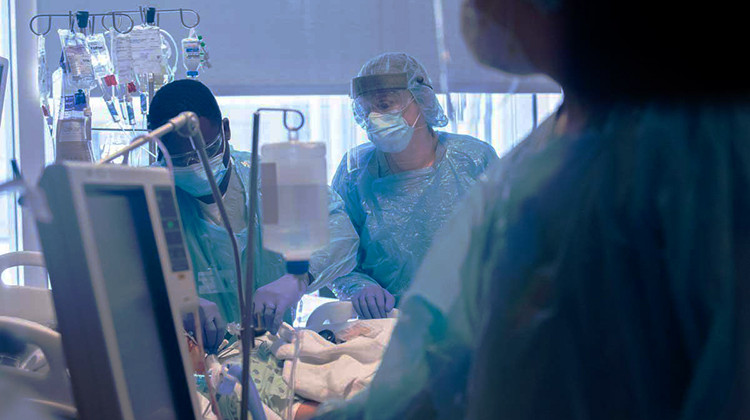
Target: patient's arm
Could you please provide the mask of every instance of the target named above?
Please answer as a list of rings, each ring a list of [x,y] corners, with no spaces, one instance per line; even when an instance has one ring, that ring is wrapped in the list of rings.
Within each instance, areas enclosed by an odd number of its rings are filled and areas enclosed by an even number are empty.
[[[317,402],[303,402],[299,407],[295,415],[295,420],[307,420],[312,419],[319,405]]]

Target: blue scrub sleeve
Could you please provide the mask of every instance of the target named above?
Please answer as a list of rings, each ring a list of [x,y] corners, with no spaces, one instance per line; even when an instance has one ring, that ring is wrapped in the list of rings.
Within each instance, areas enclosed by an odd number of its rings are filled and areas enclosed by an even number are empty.
[[[332,187],[332,194],[335,194],[340,200],[340,211],[347,214],[347,218],[355,231],[355,236],[361,231],[364,220],[361,209],[358,205],[356,196],[357,192],[357,178],[351,175],[347,168],[347,156],[344,156],[338,168],[333,180]],[[361,255],[359,236],[357,236],[358,239],[357,246],[352,256],[353,258],[354,266],[350,272],[344,274],[332,280],[329,287],[340,300],[348,300],[355,294],[364,288],[367,284],[378,284],[378,282],[368,275],[360,270],[358,266]],[[331,242],[338,240],[332,231]]]
[[[336,279],[346,276],[355,269],[357,261],[357,254],[359,246],[359,237],[356,232],[345,209],[343,199],[329,187],[329,219],[330,241],[327,247],[313,254],[310,263],[310,273],[314,279],[307,291],[309,293],[329,285]]]

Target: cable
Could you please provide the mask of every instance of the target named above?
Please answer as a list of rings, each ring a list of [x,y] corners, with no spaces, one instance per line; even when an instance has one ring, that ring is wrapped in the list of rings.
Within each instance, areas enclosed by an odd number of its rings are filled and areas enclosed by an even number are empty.
[[[222,196],[215,178],[209,164],[209,159],[205,151],[205,142],[198,136],[189,136],[191,141],[200,158],[203,168],[206,173],[209,184],[211,186],[212,196],[218,208],[222,222],[229,236],[232,247],[236,273],[237,279],[237,286],[239,295],[240,313],[244,314],[246,305],[242,298],[243,294],[242,277],[241,262],[239,250],[235,236],[232,228],[224,205]],[[198,143],[195,139],[199,139]]]
[[[255,277],[255,256],[256,218],[258,187],[258,155],[260,114],[257,110],[253,115],[253,124],[251,156],[250,200],[248,214],[246,260],[246,274],[248,282],[244,297],[245,302],[252,312]],[[251,382],[250,375],[250,354],[251,348],[254,344],[254,324],[251,312],[243,312],[241,317],[242,363],[242,376],[241,381],[242,387],[241,410],[240,416],[241,420],[247,420],[250,396],[250,386]],[[261,419],[266,420],[263,412],[259,418],[253,412],[253,420]]]
[[[293,334],[294,342],[294,357],[292,361],[289,389],[289,394],[287,410],[287,420],[294,420],[293,405],[294,407],[294,398],[296,387],[296,374],[299,357],[301,349],[301,343],[303,335],[300,332],[298,328],[295,328]]]
[[[210,375],[210,373],[205,363],[206,355],[203,343],[203,334],[201,322],[199,316],[199,309],[197,309],[192,312],[194,319],[194,324],[197,344],[200,356],[203,360],[204,366],[204,375],[208,390],[210,404],[218,420],[223,420],[216,399],[216,393]]]
[[[251,299],[249,304],[243,300],[242,274],[239,249],[227,215],[219,189],[210,167],[208,157],[205,151],[205,144],[199,132],[194,136],[189,137],[199,155],[212,191],[212,195],[217,205],[224,225],[227,230],[232,245],[237,279],[241,317],[243,321],[248,315],[246,308],[253,303]],[[245,385],[249,382],[243,381],[241,405],[241,416],[246,419],[248,408],[251,412],[253,420],[267,420],[261,406],[257,390],[253,387],[255,398],[249,399],[250,387]],[[249,353],[250,345],[246,344],[248,340],[253,340],[252,328],[242,330],[241,335],[243,354],[243,379],[250,374],[249,363]],[[254,247],[250,245],[254,243],[254,236],[248,234],[248,243],[246,252],[252,256]],[[249,284],[247,288],[251,289],[253,285]],[[196,138],[200,144],[196,144]],[[247,404],[252,401],[252,405]],[[245,356],[247,350],[247,358]]]

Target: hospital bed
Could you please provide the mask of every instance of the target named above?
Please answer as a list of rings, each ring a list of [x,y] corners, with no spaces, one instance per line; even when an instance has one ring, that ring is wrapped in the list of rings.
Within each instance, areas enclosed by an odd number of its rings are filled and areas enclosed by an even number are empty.
[[[323,304],[314,310],[308,319],[305,328],[319,332],[326,327],[323,326],[330,324],[338,324],[347,322],[358,318],[351,301],[334,301]],[[388,318],[397,318],[399,312],[397,308],[388,313]]]
[[[3,284],[0,287],[0,332],[13,337],[26,344],[26,350],[20,352],[14,360],[6,358],[0,366],[0,375],[33,393],[30,402],[42,407],[56,418],[67,419],[76,419],[76,414],[70,384],[65,363],[60,334],[52,328],[57,324],[50,289],[19,286],[7,286]],[[22,251],[0,255],[0,274],[11,268],[26,266],[45,267],[42,253]]]
[[[256,338],[256,351],[259,356],[254,358],[254,363],[260,363],[252,370],[262,382],[265,378],[267,386],[259,385],[260,397],[269,420],[287,418],[288,413],[281,416],[275,401],[283,401],[294,406],[295,418],[308,418],[306,409],[331,400],[348,399],[367,387],[375,374],[395,323],[395,319],[377,320],[358,320],[352,304],[348,302],[333,301],[319,306],[308,317],[305,328],[295,329],[284,323],[276,336],[268,334]],[[235,343],[220,351],[214,370],[222,369],[218,366],[237,366],[241,361],[239,354],[239,343]],[[278,375],[282,375],[285,384],[276,388]],[[396,318],[399,312],[394,309],[388,318]],[[268,364],[277,374],[268,374]],[[294,392],[294,402],[290,403],[291,392]],[[288,389],[280,394],[275,390]],[[220,383],[217,388],[226,388]],[[294,388],[286,388],[293,383]]]
[[[56,325],[56,318],[52,299],[51,290],[44,288],[17,286],[10,286],[0,283],[0,316],[16,317],[35,322],[54,329]],[[0,276],[8,269],[19,267],[45,267],[43,256],[41,252],[21,251],[0,255]]]
[[[55,311],[49,289],[2,285],[0,292],[0,332],[9,333],[29,345],[36,350],[22,354],[22,358],[11,365],[0,366],[0,373],[15,382],[24,386],[36,394],[30,401],[45,408],[59,419],[76,419],[76,412],[73,401],[71,388],[64,360],[60,334],[53,329],[56,324]],[[357,316],[351,303],[343,301],[333,301],[321,305],[312,312],[306,323],[306,329],[317,332],[355,320]],[[15,252],[0,256],[0,273],[12,268],[27,266],[45,267],[43,255],[37,252]],[[389,313],[389,318],[395,318],[398,314],[398,309]]]

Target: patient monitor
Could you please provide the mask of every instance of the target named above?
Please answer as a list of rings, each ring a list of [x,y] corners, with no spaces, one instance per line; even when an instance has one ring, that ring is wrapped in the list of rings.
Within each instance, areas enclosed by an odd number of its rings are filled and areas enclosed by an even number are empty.
[[[37,222],[50,279],[64,351],[80,419],[166,420],[199,418],[194,382],[180,315],[199,306],[191,266],[184,242],[172,183],[167,171],[161,168],[138,168],[115,165],[95,165],[80,163],[64,163],[47,166],[40,182],[53,218],[50,223]]]

